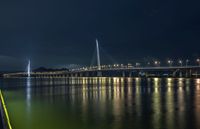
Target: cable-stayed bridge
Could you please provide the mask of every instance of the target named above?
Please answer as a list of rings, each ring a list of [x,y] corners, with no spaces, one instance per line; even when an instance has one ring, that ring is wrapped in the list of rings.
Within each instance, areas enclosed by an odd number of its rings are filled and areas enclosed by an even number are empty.
[[[200,77],[200,66],[178,66],[175,66],[171,67],[133,67],[127,68],[129,67],[108,68],[101,68],[100,70],[96,69],[86,69],[88,68],[83,69],[66,71],[62,71],[44,72],[31,72],[30,76],[33,77]],[[18,73],[12,73],[4,74],[4,77],[27,77],[29,76],[27,72],[20,72]]]
[[[99,46],[98,40],[96,38],[96,44],[97,66],[89,67],[85,67],[76,69],[72,69],[68,71],[64,71],[36,72],[30,72],[30,60],[27,68],[27,72],[9,73],[2,75],[6,78],[13,77],[37,77],[41,78],[48,77],[200,77],[200,66],[188,66],[190,65],[182,66],[158,66],[152,67],[154,66],[142,67],[135,67],[131,65],[122,65],[117,64],[111,65],[101,65],[100,55]]]

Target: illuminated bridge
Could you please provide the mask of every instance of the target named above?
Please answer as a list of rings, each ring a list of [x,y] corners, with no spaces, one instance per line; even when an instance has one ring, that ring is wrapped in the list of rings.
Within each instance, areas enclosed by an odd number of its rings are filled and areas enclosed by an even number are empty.
[[[156,61],[157,66],[151,67],[132,66],[131,64],[126,65],[120,64],[122,65],[117,64],[111,65],[101,65],[100,58],[99,47],[98,40],[96,40],[97,60],[97,66],[89,67],[85,67],[77,69],[72,69],[68,71],[62,71],[42,72],[31,72],[30,69],[30,60],[28,64],[27,72],[10,73],[2,75],[6,78],[13,77],[29,77],[44,78],[65,77],[200,77],[200,58],[198,61],[199,65],[197,66],[190,66],[188,65],[184,66],[182,65],[183,61],[179,61],[180,65],[181,66],[172,66],[172,61],[168,61],[169,66],[160,66],[159,62]],[[186,63],[189,61],[187,59]]]
[[[175,66],[173,67],[129,67],[131,68],[126,67],[112,68],[108,68],[94,69],[84,68],[75,70],[65,71],[43,72],[31,72],[30,75],[32,77],[44,78],[63,77],[199,77],[200,75],[200,66],[185,66],[183,67],[179,66]],[[4,74],[5,79],[6,78],[11,77],[28,77],[28,73],[26,72],[20,72],[18,73],[12,73]]]

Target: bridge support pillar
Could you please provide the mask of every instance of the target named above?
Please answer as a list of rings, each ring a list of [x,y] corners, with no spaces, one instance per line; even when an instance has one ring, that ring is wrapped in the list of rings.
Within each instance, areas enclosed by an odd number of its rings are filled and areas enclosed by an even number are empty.
[[[190,69],[189,74],[190,78],[192,75],[192,70]]]
[[[126,76],[124,70],[122,73],[122,77],[125,77]]]
[[[132,72],[130,72],[129,75],[129,77],[132,77]]]
[[[102,77],[102,72],[101,71],[97,71],[97,77]]]
[[[90,76],[89,72],[86,72],[84,75],[85,77],[89,77]]]
[[[182,77],[182,71],[180,71],[179,76],[180,77]]]

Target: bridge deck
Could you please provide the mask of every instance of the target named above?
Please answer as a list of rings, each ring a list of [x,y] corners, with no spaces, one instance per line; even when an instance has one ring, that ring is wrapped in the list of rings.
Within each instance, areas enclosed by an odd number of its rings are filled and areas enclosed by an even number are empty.
[[[146,72],[153,72],[151,71],[160,72],[167,72],[165,71],[171,72],[175,71],[174,72],[182,70],[182,71],[186,71],[188,72],[190,70],[191,75],[195,73],[196,75],[198,70],[199,73],[200,69],[200,66],[173,66],[169,67],[165,66],[162,66],[158,67],[134,67],[128,68],[128,67],[110,68],[103,68],[99,70],[97,69],[73,69],[69,71],[60,71],[38,72],[32,72],[31,75],[34,76],[47,75],[51,76],[64,75],[83,73],[90,72],[108,72],[126,72],[141,72],[139,71]],[[20,72],[16,73],[11,73],[3,74],[4,77],[19,76],[26,77],[28,75],[27,72]],[[195,72],[196,70],[196,74]]]

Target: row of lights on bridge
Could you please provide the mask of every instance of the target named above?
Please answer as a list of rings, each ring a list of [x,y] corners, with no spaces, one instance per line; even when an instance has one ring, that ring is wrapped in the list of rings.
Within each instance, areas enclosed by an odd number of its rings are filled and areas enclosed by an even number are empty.
[[[188,60],[183,61],[185,60],[178,60],[178,64],[181,66],[183,66],[185,62],[185,66],[189,66],[188,65],[190,61],[191,60],[186,59]],[[152,63],[149,62],[146,64],[149,66],[152,64],[155,66],[160,66],[161,64],[161,62],[157,60]],[[176,61],[171,60],[167,60],[167,62],[168,66],[172,66],[175,62]],[[200,67],[200,59],[196,59],[197,65],[199,65]],[[136,66],[140,66],[140,63],[136,63],[135,67]]]
[[[101,65],[101,69],[110,68],[127,68],[140,67],[141,65],[142,64],[138,62],[134,64],[136,65],[134,66],[133,64],[129,63],[127,65],[121,64],[105,65]],[[179,66],[183,66],[185,63],[185,66],[189,66],[188,65],[190,61],[191,60],[186,59],[188,60],[178,60],[177,64],[178,62]],[[161,64],[161,62],[157,60],[153,62],[148,62],[147,65],[149,66],[154,65],[152,66],[159,67]],[[93,66],[89,67],[85,67],[77,69],[75,70],[87,70],[94,69],[98,69],[98,66]],[[174,66],[172,65],[176,62],[175,61],[171,60],[167,60],[167,63],[169,67]],[[200,58],[198,59],[196,59],[197,65],[199,65],[200,67]]]
[[[178,64],[180,64],[180,66],[183,66],[185,62],[185,66],[189,66],[188,65],[190,61],[191,60],[186,59],[185,61],[183,60],[178,60]],[[174,62],[173,60],[168,60],[167,63],[169,66],[172,66]],[[160,62],[159,61],[155,61],[154,64],[156,65],[160,65]],[[196,59],[197,64],[200,66],[200,59]]]

